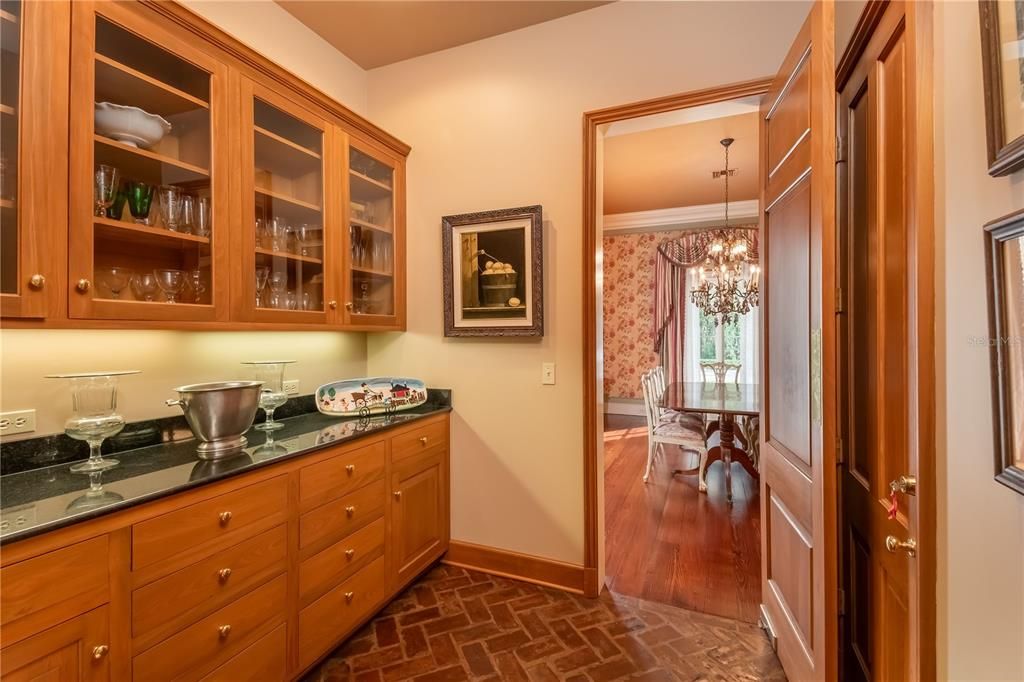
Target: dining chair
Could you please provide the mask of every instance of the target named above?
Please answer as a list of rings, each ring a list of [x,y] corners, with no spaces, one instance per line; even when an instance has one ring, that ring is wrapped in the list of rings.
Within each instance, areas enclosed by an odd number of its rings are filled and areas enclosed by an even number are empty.
[[[648,482],[656,451],[664,452],[663,444],[675,445],[686,451],[696,452],[699,457],[699,490],[706,491],[705,473],[707,461],[707,450],[702,429],[684,423],[671,421],[666,422],[660,419],[654,372],[647,372],[642,375],[641,380],[648,431],[648,456],[643,481]]]
[[[708,372],[710,371],[713,379],[716,384],[723,384],[727,382],[729,372],[734,372],[734,378],[733,383],[738,385],[742,364],[723,361],[701,361],[700,365],[703,379],[707,384]]]
[[[655,394],[655,403],[659,405],[659,420],[663,422],[680,422],[703,431],[705,426],[704,418],[702,414],[684,412],[660,406],[666,387],[665,371],[663,366],[658,365],[648,371],[654,380]]]

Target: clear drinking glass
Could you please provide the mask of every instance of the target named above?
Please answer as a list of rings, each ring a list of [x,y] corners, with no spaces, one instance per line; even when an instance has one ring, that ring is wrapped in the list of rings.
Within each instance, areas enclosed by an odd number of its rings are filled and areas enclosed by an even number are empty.
[[[189,234],[193,233],[196,221],[196,198],[192,195],[183,193],[181,196],[181,209],[179,219],[179,228],[181,232]]]
[[[193,302],[197,304],[202,303],[202,296],[207,290],[204,280],[204,275],[202,269],[196,268],[188,272],[188,283],[193,295]]]
[[[256,307],[264,307],[263,296],[263,292],[268,280],[270,273],[270,268],[267,266],[260,266],[255,268],[256,301]]]
[[[128,206],[135,223],[149,225],[149,216],[155,191],[155,186],[143,182],[132,180],[127,180],[125,184]]]
[[[212,216],[210,199],[206,197],[197,197],[195,201],[195,220],[193,232],[196,236],[209,237],[212,232]]]
[[[172,231],[179,231],[182,206],[182,194],[180,188],[172,185],[161,185],[158,191],[159,203],[159,213],[165,228]]]
[[[103,268],[98,271],[100,284],[107,288],[114,299],[120,299],[120,295],[123,290],[128,287],[134,273],[131,269],[114,265],[113,267]]]
[[[286,403],[288,398],[284,385],[284,374],[286,366],[295,362],[294,360],[275,360],[271,361],[250,361],[242,363],[251,367],[254,380],[263,382],[260,396],[259,405],[266,413],[266,421],[253,427],[258,430],[269,431],[276,430],[284,427],[283,423],[274,421],[273,416],[275,409]]]
[[[94,212],[96,216],[103,217],[107,208],[113,204],[119,183],[119,172],[117,168],[102,164],[97,166],[94,175]]]
[[[69,467],[71,471],[77,473],[89,473],[104,470],[118,465],[118,460],[104,458],[101,454],[101,447],[104,440],[119,433],[125,425],[125,419],[116,412],[118,377],[138,373],[138,369],[125,371],[47,375],[47,378],[69,379],[72,398],[73,415],[65,422],[65,433],[71,438],[88,442],[90,449],[89,460]]]
[[[184,288],[186,281],[186,274],[184,271],[171,269],[158,269],[153,272],[160,290],[165,294],[168,303],[177,303],[177,297]]]
[[[274,216],[266,225],[267,232],[270,240],[270,247],[272,251],[287,251],[287,246],[289,227],[287,223],[281,218]]]

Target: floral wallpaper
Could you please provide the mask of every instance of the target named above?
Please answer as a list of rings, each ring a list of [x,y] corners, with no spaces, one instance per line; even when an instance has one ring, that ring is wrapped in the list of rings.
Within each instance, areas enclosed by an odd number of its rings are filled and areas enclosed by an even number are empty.
[[[682,231],[636,233],[608,236],[603,238],[604,352],[604,391],[606,398],[621,398],[642,399],[640,377],[643,372],[657,364],[659,356],[654,351],[654,298],[655,256],[658,245],[683,235]]]

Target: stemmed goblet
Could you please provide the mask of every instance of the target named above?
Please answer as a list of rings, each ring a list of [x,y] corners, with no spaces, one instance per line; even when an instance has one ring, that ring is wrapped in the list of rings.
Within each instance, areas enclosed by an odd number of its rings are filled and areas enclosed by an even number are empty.
[[[159,288],[157,282],[156,278],[153,273],[141,273],[131,277],[130,286],[136,300],[151,302]]]
[[[158,269],[153,271],[158,286],[165,296],[168,303],[177,303],[177,297],[183,289],[186,282],[186,274],[184,271],[172,269]]]
[[[275,409],[286,403],[288,399],[283,377],[286,366],[295,362],[294,360],[275,360],[271,361],[249,361],[242,363],[251,366],[254,379],[263,382],[259,402],[259,406],[266,411],[266,421],[253,427],[258,430],[269,431],[276,430],[284,427],[283,423],[274,421],[273,416]]]
[[[114,299],[120,299],[120,295],[123,290],[128,287],[134,273],[131,269],[118,266],[114,266],[100,270],[99,275],[100,283],[106,287],[111,293]]]
[[[119,182],[119,170],[112,166],[100,164],[96,169],[94,175],[94,195],[95,215],[99,217],[105,216],[106,209],[113,204]]]
[[[267,266],[260,266],[255,269],[256,303],[256,307],[263,307],[263,292],[268,280],[270,273],[270,268]]]

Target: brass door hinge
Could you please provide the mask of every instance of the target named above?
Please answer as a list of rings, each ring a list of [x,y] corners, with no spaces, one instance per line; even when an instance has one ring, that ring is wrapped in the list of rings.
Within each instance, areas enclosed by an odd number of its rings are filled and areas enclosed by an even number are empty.
[[[837,287],[835,290],[835,313],[840,314],[845,312],[845,292],[843,288]]]

